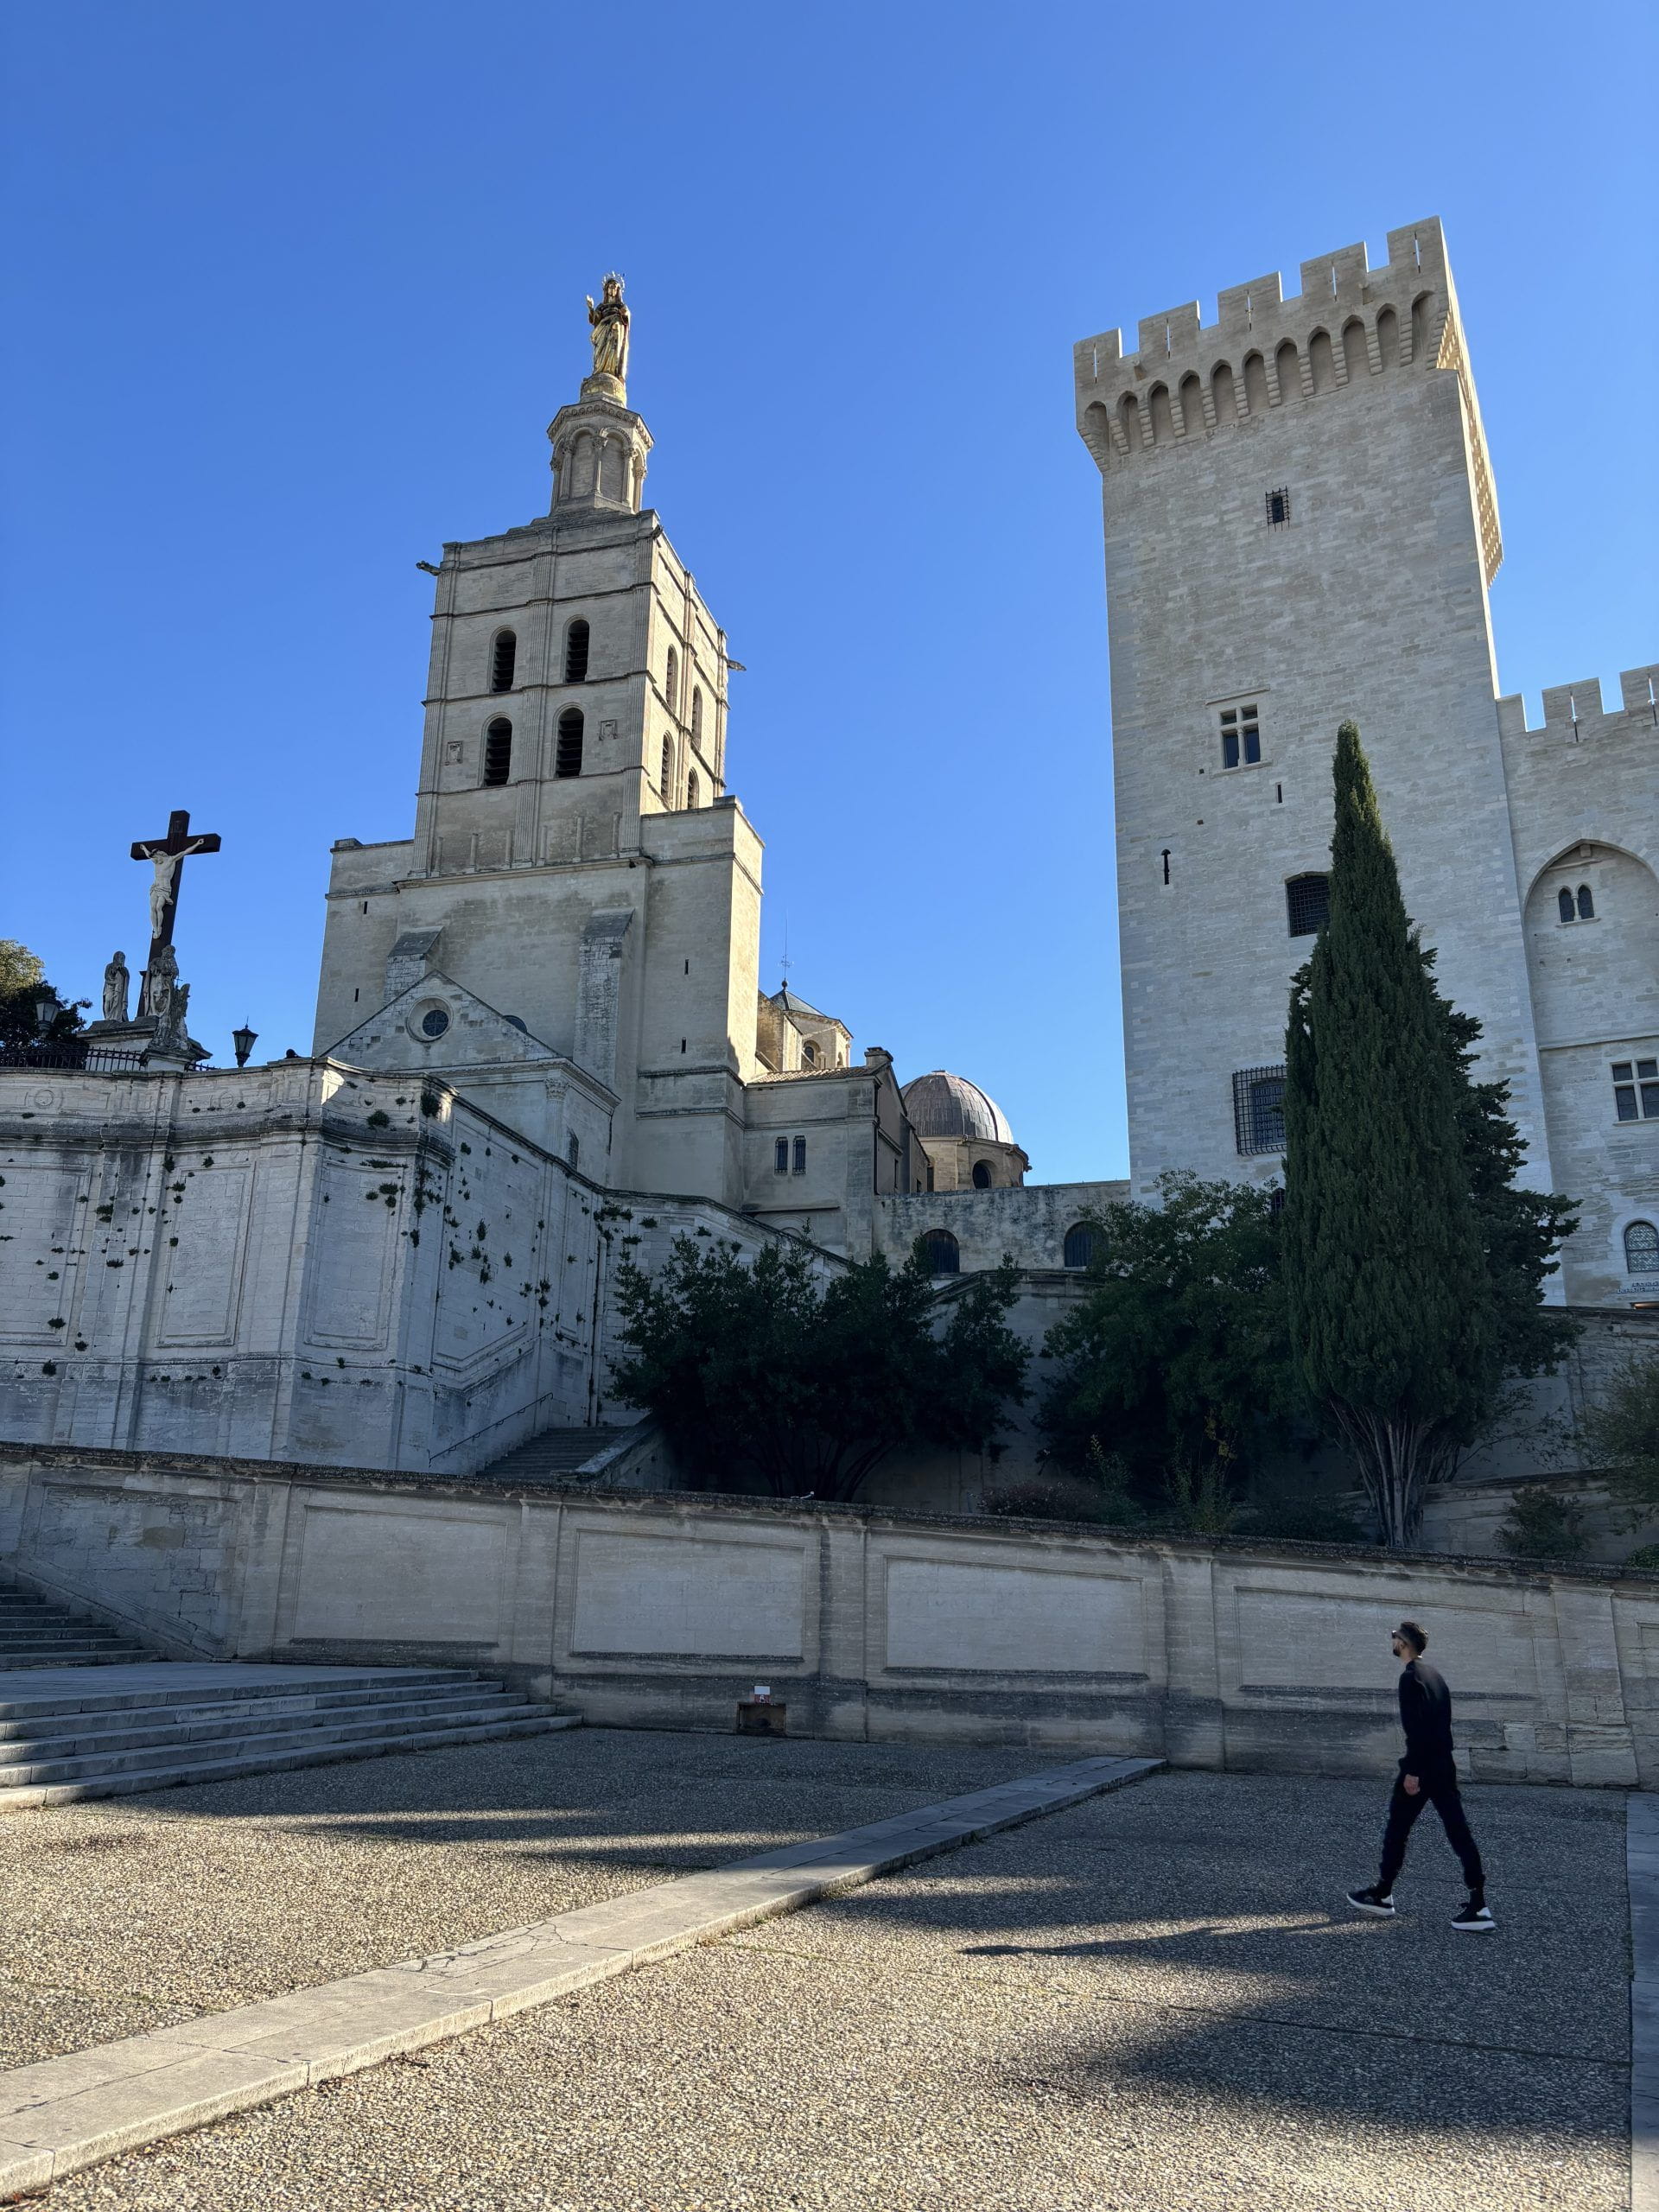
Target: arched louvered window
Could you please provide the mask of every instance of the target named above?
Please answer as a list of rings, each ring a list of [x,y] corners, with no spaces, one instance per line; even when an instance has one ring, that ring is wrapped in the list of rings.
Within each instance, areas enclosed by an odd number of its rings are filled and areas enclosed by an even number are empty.
[[[588,677],[590,637],[589,625],[586,620],[578,618],[569,624],[566,636],[564,679],[565,683],[583,683]]]
[[[1063,1264],[1068,1269],[1083,1269],[1090,1266],[1095,1258],[1099,1241],[1097,1231],[1087,1224],[1077,1224],[1068,1230],[1064,1241]]]
[[[1630,1223],[1623,1235],[1627,1272],[1633,1275],[1659,1274],[1659,1226],[1645,1219]]]
[[[487,785],[504,785],[510,780],[512,760],[512,729],[511,722],[504,718],[496,718],[487,727],[485,739],[483,781]]]
[[[678,681],[679,662],[677,649],[671,645],[668,650],[665,671],[665,694],[670,710],[677,719],[678,709]]]
[[[1558,892],[1558,912],[1560,921],[1565,925],[1575,921],[1576,914],[1573,895],[1570,888],[1564,887]]]
[[[701,802],[700,779],[696,771],[690,771],[687,779],[687,807],[693,809],[697,808]]]
[[[1577,918],[1580,920],[1588,920],[1595,918],[1595,911],[1591,887],[1587,884],[1580,884],[1577,894]]]
[[[494,639],[492,654],[490,690],[499,694],[512,690],[515,677],[517,640],[512,630],[502,630]]]
[[[662,742],[659,785],[660,792],[665,804],[672,805],[671,793],[673,760],[671,739],[665,734]]]
[[[584,731],[584,718],[581,710],[572,708],[563,711],[558,720],[555,774],[559,779],[577,777],[582,773]]]
[[[937,1276],[960,1273],[960,1255],[957,1240],[949,1230],[936,1229],[925,1233],[918,1241],[922,1260],[930,1272]]]

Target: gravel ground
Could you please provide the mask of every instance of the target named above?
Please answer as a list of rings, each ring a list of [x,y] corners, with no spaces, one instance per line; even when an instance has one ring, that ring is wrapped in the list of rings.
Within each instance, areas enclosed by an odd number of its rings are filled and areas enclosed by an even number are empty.
[[[1382,1789],[1378,1783],[1170,1774],[408,2060],[71,2178],[52,2191],[54,2212],[108,2205],[152,2212],[1277,2212],[1281,2206],[1340,2212],[1605,2212],[1626,2206],[1626,1937],[1621,1796],[1546,1790],[1471,1789],[1470,1813],[1491,1865],[1498,1936],[1465,1939],[1445,1924],[1462,1890],[1432,1815],[1418,1827],[1395,1923],[1359,1922],[1338,1907],[1342,1888],[1372,1872]]]
[[[670,1733],[583,1730],[65,1806],[0,1819],[0,2066],[11,2067],[458,1944],[754,1852],[847,1827],[1041,1768],[1046,1758],[1027,1750],[930,1749]]]

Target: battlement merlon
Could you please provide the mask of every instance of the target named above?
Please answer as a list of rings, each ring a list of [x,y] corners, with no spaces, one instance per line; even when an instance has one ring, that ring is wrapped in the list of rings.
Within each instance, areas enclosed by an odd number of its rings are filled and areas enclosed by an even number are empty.
[[[1338,391],[1350,382],[1344,331],[1357,321],[1373,375],[1392,365],[1454,370],[1463,398],[1486,582],[1491,584],[1503,556],[1495,489],[1440,221],[1432,217],[1388,232],[1389,261],[1373,270],[1363,241],[1301,263],[1300,293],[1286,298],[1277,271],[1219,292],[1216,321],[1204,324],[1199,302],[1189,302],[1140,321],[1135,351],[1124,353],[1122,330],[1111,329],[1080,341],[1073,349],[1077,429],[1103,474],[1163,442],[1154,419],[1153,396],[1160,387],[1172,402],[1169,442],[1175,447],[1250,416],[1251,406],[1243,364],[1250,353],[1262,356],[1269,410],[1299,396],[1281,390],[1278,356],[1287,341],[1294,346],[1300,397],[1313,397],[1317,390],[1311,341],[1321,331],[1331,343]],[[1213,379],[1224,363],[1231,374],[1234,404],[1224,417],[1217,416]],[[1386,308],[1395,319],[1386,360],[1378,321]],[[1174,404],[1177,393],[1197,378],[1192,402]]]
[[[1659,662],[1619,672],[1621,705],[1610,712],[1605,709],[1599,677],[1543,690],[1544,721],[1536,727],[1527,724],[1522,695],[1505,696],[1497,702],[1500,735],[1503,741],[1588,742],[1602,737],[1629,735],[1659,747]]]

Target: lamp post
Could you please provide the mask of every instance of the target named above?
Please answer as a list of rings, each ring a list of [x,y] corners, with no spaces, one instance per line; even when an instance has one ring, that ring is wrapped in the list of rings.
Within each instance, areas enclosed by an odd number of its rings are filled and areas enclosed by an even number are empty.
[[[38,1035],[41,1042],[47,1039],[53,1026],[63,1010],[55,993],[50,985],[43,983],[37,988],[34,1001],[34,1007]]]
[[[245,1021],[245,1025],[232,1032],[236,1064],[238,1068],[245,1067],[257,1039],[257,1033]]]

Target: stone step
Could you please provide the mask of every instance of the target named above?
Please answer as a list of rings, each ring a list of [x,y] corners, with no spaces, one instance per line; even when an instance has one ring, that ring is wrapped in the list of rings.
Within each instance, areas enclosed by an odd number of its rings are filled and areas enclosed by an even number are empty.
[[[531,1702],[520,1694],[482,1688],[443,1697],[369,1700],[332,1708],[295,1708],[264,1701],[217,1709],[185,1707],[98,1718],[85,1726],[85,1717],[0,1727],[0,1769],[19,1762],[62,1756],[117,1753],[156,1745],[184,1745],[249,1735],[321,1731],[393,1717],[420,1726],[464,1713],[517,1709]]]
[[[26,1629],[0,1629],[0,1656],[19,1648],[32,1649],[55,1648],[61,1645],[99,1646],[114,1643],[126,1644],[131,1642],[112,1630],[80,1624],[54,1624]]]
[[[438,1728],[425,1733],[385,1738],[366,1743],[346,1743],[277,1753],[232,1756],[210,1763],[104,1776],[52,1784],[33,1784],[0,1791],[0,1815],[80,1800],[137,1793],[389,1754],[420,1751],[460,1745],[516,1738],[574,1728],[581,1725],[580,1716],[543,1713],[514,1719],[501,1719],[471,1727]]]
[[[6,1653],[0,1671],[89,1667],[149,1662],[154,1655],[136,1647],[76,1645],[35,1648]]]
[[[369,1694],[390,1695],[412,1688],[450,1688],[478,1684],[482,1678],[472,1670],[446,1669],[379,1670],[330,1669],[327,1677],[293,1686],[268,1681],[229,1685],[216,1681],[206,1689],[200,1681],[163,1688],[150,1682],[134,1688],[77,1688],[73,1692],[16,1695],[0,1700],[0,1720],[68,1714],[114,1713],[207,1703],[238,1704],[266,1697],[329,1699]]]
[[[503,1697],[435,1716],[409,1715],[396,1707],[300,1730],[265,1730],[258,1721],[242,1733],[174,1740],[111,1751],[79,1748],[53,1757],[45,1745],[31,1746],[27,1759],[0,1764],[0,1789],[155,1770],[213,1766],[227,1758],[260,1758],[297,1748],[308,1760],[341,1745],[362,1745],[552,1716],[546,1707]]]
[[[134,1731],[176,1731],[181,1740],[205,1729],[224,1730],[240,1722],[256,1720],[262,1728],[292,1719],[298,1726],[328,1718],[349,1718],[355,1712],[395,1705],[398,1710],[422,1713],[439,1712],[500,1693],[495,1686],[464,1681],[448,1688],[357,1690],[311,1695],[276,1692],[264,1698],[232,1700],[205,1699],[194,1703],[43,1713],[0,1720],[0,1757],[7,1747],[68,1736],[129,1735]]]

